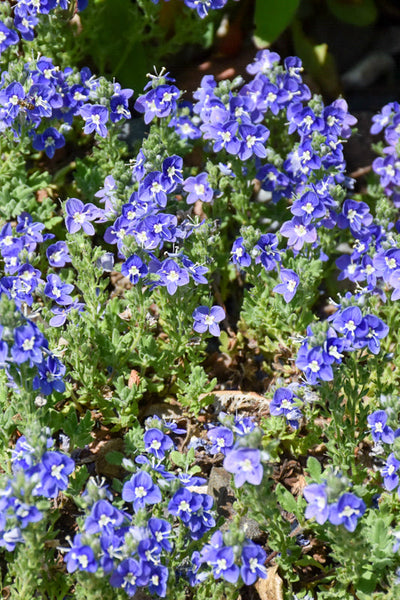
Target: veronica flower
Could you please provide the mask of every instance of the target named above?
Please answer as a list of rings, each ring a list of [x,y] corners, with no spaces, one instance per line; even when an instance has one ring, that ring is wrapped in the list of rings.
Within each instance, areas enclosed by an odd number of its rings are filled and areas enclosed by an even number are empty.
[[[59,241],[49,246],[46,251],[46,255],[50,266],[59,268],[64,267],[67,263],[71,262],[71,260],[66,242],[62,241]]]
[[[332,524],[337,525],[343,524],[348,531],[353,532],[355,529],[359,520],[365,512],[366,508],[364,501],[352,493],[344,493],[339,499],[337,503],[331,504],[329,508],[329,519]]]
[[[144,277],[147,273],[148,269],[145,263],[141,259],[138,255],[134,254],[127,259],[121,266],[121,271],[122,275],[128,277],[132,284],[136,285],[140,278]]]
[[[251,256],[247,252],[244,245],[244,241],[243,237],[238,237],[233,244],[231,252],[232,256],[232,260],[234,264],[238,264],[241,267],[246,267],[250,266],[251,262]]]
[[[16,328],[14,331],[14,344],[11,349],[13,359],[18,365],[28,360],[32,366],[33,363],[37,364],[42,361],[42,349],[47,343],[43,335],[35,324],[31,322],[27,322],[26,324]]]
[[[143,573],[141,564],[136,559],[130,558],[126,558],[119,564],[113,573],[110,578],[110,585],[115,588],[123,588],[126,593],[131,597],[134,595],[137,588],[148,583],[148,575]]]
[[[92,508],[90,515],[86,518],[84,527],[86,532],[90,534],[94,534],[105,531],[110,531],[122,525],[125,519],[124,513],[115,508],[111,503],[104,499],[96,501]]]
[[[47,275],[47,282],[44,288],[44,294],[49,298],[53,299],[57,304],[62,305],[68,305],[72,304],[73,300],[69,294],[74,288],[73,284],[68,284],[62,281],[58,275],[54,274]]]
[[[240,569],[241,577],[246,585],[251,585],[256,582],[256,580],[260,578],[264,579],[267,578],[267,569],[264,564],[266,560],[266,552],[262,547],[248,540],[246,544],[242,549],[241,560],[242,558],[242,564]]]
[[[220,452],[226,455],[228,451],[232,449],[234,442],[234,436],[232,430],[226,427],[214,427],[207,432],[207,437],[211,440],[212,444],[210,451],[211,454],[216,454]]]
[[[67,565],[67,569],[68,573],[72,573],[77,570],[90,572],[94,573],[97,569],[97,565],[93,551],[90,546],[82,544],[81,535],[77,534],[74,538],[73,544],[71,548],[65,556],[64,559]]]
[[[33,148],[37,150],[44,150],[46,154],[49,158],[53,158],[56,150],[64,146],[65,144],[65,138],[58,130],[53,127],[48,127],[43,133],[35,135],[32,144]]]
[[[202,505],[202,495],[194,493],[185,488],[180,488],[175,493],[168,505],[168,512],[173,515],[178,516],[185,524],[189,522],[192,516]]]
[[[156,428],[149,428],[144,434],[145,450],[150,453],[154,455],[157,459],[163,459],[167,451],[173,448],[173,442],[171,438],[167,435],[163,433],[160,429]]]
[[[34,378],[32,384],[33,389],[37,389],[39,388],[44,395],[48,395],[55,391],[62,393],[65,391],[65,384],[62,377],[65,375],[66,368],[59,360],[59,359],[53,356],[48,356],[43,362],[38,365],[38,374]]]
[[[305,513],[305,518],[308,519],[314,518],[321,526],[328,519],[329,513],[328,499],[327,497],[326,484],[309,484],[304,489],[303,494],[308,504]]]
[[[400,467],[400,461],[396,459],[394,453],[391,453],[388,457],[387,461],[381,472],[384,482],[384,486],[386,490],[391,491],[395,489],[399,485],[399,480],[398,471]]]
[[[300,280],[299,276],[293,271],[289,269],[281,269],[280,276],[282,283],[274,287],[273,290],[276,293],[282,294],[286,303],[288,303],[292,300],[296,293]]]
[[[88,134],[94,131],[99,135],[104,138],[107,136],[107,129],[105,125],[107,123],[109,115],[107,108],[99,104],[85,104],[79,109],[79,113],[85,121],[84,133]]]
[[[314,226],[310,224],[304,224],[301,218],[295,216],[293,219],[284,223],[281,227],[280,231],[281,235],[288,238],[288,245],[293,248],[293,250],[299,251],[303,247],[304,243],[312,243],[316,241],[317,237],[317,232]]]
[[[98,216],[98,209],[93,204],[89,203],[84,205],[83,202],[75,198],[69,198],[65,205],[66,216],[65,221],[68,232],[74,234],[82,228],[85,233],[89,235],[94,235],[95,231],[93,226],[90,222]]]
[[[166,259],[161,265],[157,273],[160,277],[160,280],[158,284],[166,287],[169,294],[174,295],[179,285],[180,286],[183,286],[189,283],[189,276],[186,270],[181,268],[175,261],[171,259]]]
[[[225,318],[225,311],[219,306],[213,306],[211,309],[206,306],[201,306],[194,309],[192,316],[194,320],[193,329],[199,333],[203,333],[208,330],[213,336],[220,336],[220,328],[218,324],[220,322]]]
[[[208,562],[213,570],[213,575],[215,579],[219,579],[221,577],[231,583],[236,583],[240,573],[239,567],[235,563],[235,558],[233,548],[228,546],[225,546],[208,553]]]
[[[58,495],[59,491],[63,491],[67,489],[68,485],[68,477],[73,471],[75,467],[75,463],[73,459],[65,455],[55,451],[46,451],[42,457],[39,472],[40,482],[36,487],[34,491],[35,495],[42,495],[48,498],[54,498]]]
[[[5,26],[3,22],[0,22],[0,54],[7,48],[11,45],[17,44],[19,41],[19,37],[17,33],[13,30]]]
[[[259,449],[243,448],[235,450],[231,450],[225,457],[223,465],[226,471],[234,474],[235,486],[240,487],[246,482],[254,485],[258,485],[261,483],[263,475],[263,468],[261,464],[261,455]]]
[[[391,427],[387,426],[387,416],[385,410],[378,410],[373,413],[366,418],[371,429],[372,438],[374,442],[378,442],[381,440],[385,443],[392,444],[394,440],[394,433]]]
[[[183,189],[189,193],[185,200],[189,204],[193,204],[195,201],[200,200],[203,202],[211,202],[213,195],[213,191],[208,181],[208,177],[207,173],[201,173],[195,177],[190,177],[185,180],[183,184]]]
[[[296,429],[299,427],[299,420],[302,416],[300,409],[297,405],[296,401],[298,398],[289,388],[284,387],[276,389],[273,398],[270,403],[270,414],[273,416],[279,416],[284,415],[290,426]]]
[[[154,484],[150,475],[144,471],[139,471],[134,475],[133,475],[129,481],[124,484],[122,492],[122,498],[127,502],[132,503],[135,512],[149,504],[156,504],[162,500],[160,489]]]

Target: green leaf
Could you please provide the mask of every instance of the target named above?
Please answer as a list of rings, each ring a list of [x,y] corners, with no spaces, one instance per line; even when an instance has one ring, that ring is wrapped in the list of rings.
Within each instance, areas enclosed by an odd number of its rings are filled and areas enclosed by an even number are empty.
[[[70,438],[71,448],[78,447],[83,447],[92,440],[91,432],[92,432],[93,425],[90,411],[86,412],[85,416],[78,421],[77,415],[74,409],[72,409],[68,416],[64,421],[62,425],[62,428],[65,434]]]
[[[185,455],[177,451],[172,451],[170,454],[170,458],[173,463],[178,466],[184,468],[186,463],[186,459]]]
[[[326,94],[333,97],[337,97],[340,92],[340,83],[334,58],[328,50],[327,44],[315,44],[303,31],[300,21],[296,19],[292,25],[292,33],[295,52],[302,60],[304,67],[311,74],[313,78],[320,86]]]
[[[374,0],[347,0],[327,0],[327,4],[332,14],[340,20],[353,25],[362,27],[363,26],[367,26],[375,22],[377,15],[377,9]]]
[[[282,484],[278,483],[276,487],[275,494],[276,492],[277,499],[283,509],[288,512],[295,514],[297,513],[297,503],[294,497]]]
[[[72,477],[70,478],[69,483],[68,490],[67,490],[71,497],[77,496],[81,493],[85,483],[89,476],[88,469],[87,471],[86,465],[81,465],[80,467],[76,468]]]
[[[256,0],[255,15],[255,36],[257,44],[262,47],[270,44],[276,40],[291,23],[296,13],[300,0],[281,0],[278,2],[275,0]]]
[[[108,452],[105,457],[107,462],[112,465],[122,466],[121,465],[124,458],[124,455],[120,452],[114,450],[109,452]]]
[[[314,457],[312,457],[312,456],[308,458],[307,463],[307,469],[309,473],[312,480],[318,483],[320,482],[321,472],[321,465],[319,461]]]

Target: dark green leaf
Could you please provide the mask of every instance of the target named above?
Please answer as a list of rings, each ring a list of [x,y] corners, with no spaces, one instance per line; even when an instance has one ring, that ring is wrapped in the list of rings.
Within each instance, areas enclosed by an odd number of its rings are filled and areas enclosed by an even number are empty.
[[[314,457],[312,457],[312,456],[308,458],[307,463],[307,469],[309,473],[312,480],[318,483],[320,482],[321,470],[321,465],[319,461]]]
[[[358,26],[367,26],[375,22],[377,15],[377,9],[374,0],[362,0],[361,2],[358,0],[327,0],[327,5],[335,17],[347,23]]]
[[[260,46],[270,44],[276,40],[279,36],[291,23],[296,13],[299,4],[299,0],[281,0],[278,2],[275,0],[256,0],[255,15],[255,35],[257,42]]]
[[[296,514],[297,510],[297,503],[294,497],[282,484],[278,483],[275,490],[278,501],[283,509],[288,512]]]

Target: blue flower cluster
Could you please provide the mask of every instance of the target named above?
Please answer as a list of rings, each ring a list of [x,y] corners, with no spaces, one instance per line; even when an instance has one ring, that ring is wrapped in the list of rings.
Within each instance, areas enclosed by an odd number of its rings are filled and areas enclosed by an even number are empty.
[[[305,487],[303,493],[308,505],[305,512],[305,518],[309,519],[314,518],[318,523],[322,525],[328,520],[334,525],[343,525],[348,531],[353,532],[357,526],[358,520],[362,517],[366,510],[366,506],[363,500],[353,493],[349,492],[345,492],[334,498],[331,498],[332,493],[327,483],[325,482],[320,484],[312,483]]]
[[[23,213],[17,217],[17,224],[14,229],[10,223],[6,223],[0,231],[0,253],[4,263],[4,268],[6,275],[0,278],[0,292],[5,294],[8,298],[14,301],[16,306],[21,309],[27,305],[29,308],[41,293],[48,299],[54,302],[55,306],[51,309],[54,315],[50,320],[49,325],[56,327],[60,326],[65,322],[67,314],[73,309],[82,310],[83,304],[74,299],[70,294],[74,290],[74,286],[63,281],[57,273],[49,273],[44,281],[41,277],[41,271],[33,266],[37,258],[37,251],[43,250],[43,244],[53,238],[53,234],[43,233],[44,224],[34,221],[29,213]],[[67,244],[63,241],[58,241],[47,246],[45,253],[48,265],[53,269],[59,269],[71,262]]]
[[[51,449],[54,443],[45,431],[34,448],[24,435],[19,438],[12,453],[12,466],[13,476],[7,479],[0,492],[0,547],[12,552],[18,543],[24,542],[23,531],[32,523],[36,523],[44,518],[44,514],[36,507],[35,498],[56,498],[60,491],[65,491],[68,486],[69,478],[75,467],[74,461],[63,453]]]
[[[289,387],[283,387],[279,388],[274,392],[274,396],[270,403],[269,409],[272,416],[284,416],[288,424],[292,427],[296,429],[299,427],[299,421],[302,416],[301,408],[302,404],[302,400],[295,392],[295,388],[299,388],[301,386],[296,385],[291,388]]]
[[[23,387],[32,385],[32,390],[39,390],[42,395],[49,395],[54,391],[65,392],[65,384],[63,380],[66,371],[65,367],[57,357],[52,354],[48,348],[48,342],[36,324],[31,320],[24,317],[22,313],[16,309],[14,317],[19,324],[14,328],[10,328],[10,324],[0,325],[0,366],[4,369],[10,384],[14,387]],[[32,369],[31,380],[27,376],[27,371],[21,372],[22,365]]]
[[[321,330],[317,335],[311,325],[307,329],[307,337],[303,342],[298,352],[295,365],[303,371],[308,383],[314,384],[321,380],[326,381],[333,381],[333,364],[340,364],[343,359],[343,352],[354,351],[358,349],[366,348],[374,354],[378,354],[380,350],[380,340],[387,336],[390,328],[377,316],[370,314],[363,315],[359,306],[346,305],[339,308],[331,318],[331,325],[324,323],[325,332]],[[351,302],[347,298],[345,302]]]
[[[386,195],[390,197],[396,207],[400,207],[400,166],[398,158],[398,143],[400,139],[399,122],[400,124],[400,104],[397,102],[392,102],[385,105],[378,114],[373,117],[373,123],[370,130],[371,134],[380,134],[383,130],[384,139],[387,145],[383,150],[383,156],[375,159],[372,166],[375,173],[379,175],[381,185],[384,190]]]
[[[224,460],[223,465],[226,470],[234,475],[234,481],[237,488],[241,487],[245,482],[255,485],[259,485],[263,477],[263,467],[261,463],[261,452],[258,448],[253,446],[258,444],[258,431],[252,419],[248,417],[231,417],[222,412],[219,417],[222,425],[213,427],[209,430],[207,435],[211,443],[209,450],[210,454],[220,453],[224,454]]]
[[[388,416],[385,410],[379,409],[370,414],[367,419],[371,435],[375,445],[382,452],[382,444],[386,444],[392,446],[397,438],[400,437],[400,427],[395,430],[387,424]],[[400,460],[398,460],[398,451],[396,450],[389,454],[384,465],[380,470],[381,475],[383,479],[383,485],[386,490],[390,492],[398,488],[398,493],[400,496],[399,479]]]
[[[228,0],[184,0],[185,5],[190,8],[195,9],[201,18],[205,18],[208,14],[210,10],[215,10],[223,8],[227,4]],[[158,4],[160,0],[152,0],[153,4]]]
[[[85,495],[86,509],[85,518],[80,532],[76,534],[65,556],[68,571],[102,572],[108,576],[111,586],[124,589],[129,596],[133,596],[138,588],[144,588],[160,597],[165,597],[170,573],[169,565],[171,552],[184,552],[192,540],[208,539],[207,533],[216,526],[213,510],[213,498],[200,490],[205,480],[188,471],[177,473],[168,469],[169,453],[175,448],[171,434],[185,433],[175,425],[155,417],[146,421],[144,437],[144,453],[137,456],[135,461],[139,468],[131,461],[125,461],[124,465],[134,472],[122,487],[122,498],[129,507],[125,510],[113,506],[113,498],[106,488],[93,486]],[[235,583],[240,575],[245,583],[252,583],[259,577],[265,577],[265,551],[249,540],[245,540],[240,548],[225,545],[221,534],[218,530],[200,552],[196,551],[192,556],[192,566],[185,571],[185,576],[191,585],[199,584],[212,573],[215,579],[222,578]],[[234,463],[252,479],[248,460],[244,457]],[[246,423],[237,421],[236,428],[238,432]],[[179,544],[174,550],[174,540],[180,538]],[[241,561],[241,568],[236,563],[237,559]]]
[[[39,22],[40,15],[48,14],[57,8],[67,10],[71,0],[16,0],[13,7],[14,17],[11,23],[0,22],[0,54],[10,46],[19,43],[20,37],[28,42],[34,40],[35,28]],[[77,10],[81,12],[88,4],[88,0],[77,0]]]
[[[190,582],[192,586],[197,584],[201,584],[207,577],[211,575],[210,568],[212,569],[212,575],[216,581],[221,578],[230,583],[236,583],[240,576],[246,585],[250,585],[260,578],[265,579],[267,576],[267,570],[264,564],[266,559],[266,553],[259,545],[246,538],[241,544],[229,542],[229,533],[224,536],[219,530],[213,534],[208,544],[205,545],[201,552],[195,551],[192,556],[192,560],[193,566],[189,573]],[[208,571],[202,569],[203,564],[207,566]]]
[[[278,236],[272,233],[262,234],[252,249],[248,249],[246,242],[243,237],[237,238],[233,244],[231,252],[232,256],[232,262],[241,268],[249,267],[254,259],[254,264],[261,264],[267,272],[278,269],[282,259],[282,251],[278,249]],[[295,295],[300,282],[300,277],[292,269],[280,268],[279,272],[281,283],[272,288],[275,293],[282,294],[286,303],[289,303]]]
[[[61,69],[48,58],[43,56],[26,64],[17,77],[10,71],[3,71],[1,75],[0,90],[0,131],[11,129],[16,139],[20,138],[22,122],[32,138],[32,145],[37,150],[43,150],[51,159],[57,149],[65,145],[64,133],[68,132],[75,117],[81,117],[84,121],[84,133],[89,134],[94,132],[103,138],[107,136],[107,122],[115,123],[123,119],[129,119],[131,115],[128,108],[129,99],[134,91],[130,89],[122,89],[118,83],[109,83],[103,78],[95,78],[87,66],[77,72],[71,68]]]

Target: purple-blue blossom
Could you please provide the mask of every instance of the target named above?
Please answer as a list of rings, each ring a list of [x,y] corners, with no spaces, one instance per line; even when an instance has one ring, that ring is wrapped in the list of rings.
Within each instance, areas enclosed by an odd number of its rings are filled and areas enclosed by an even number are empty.
[[[234,475],[235,487],[241,487],[246,482],[247,482],[253,485],[258,485],[261,483],[263,475],[263,468],[261,462],[261,455],[260,450],[249,448],[241,448],[229,451],[225,457],[223,465],[226,470]]]
[[[225,317],[225,311],[219,306],[216,305],[210,308],[206,306],[198,306],[193,312],[192,316],[194,320],[193,329],[199,333],[203,333],[208,330],[213,335],[218,337],[220,334],[220,329],[219,324]]]

